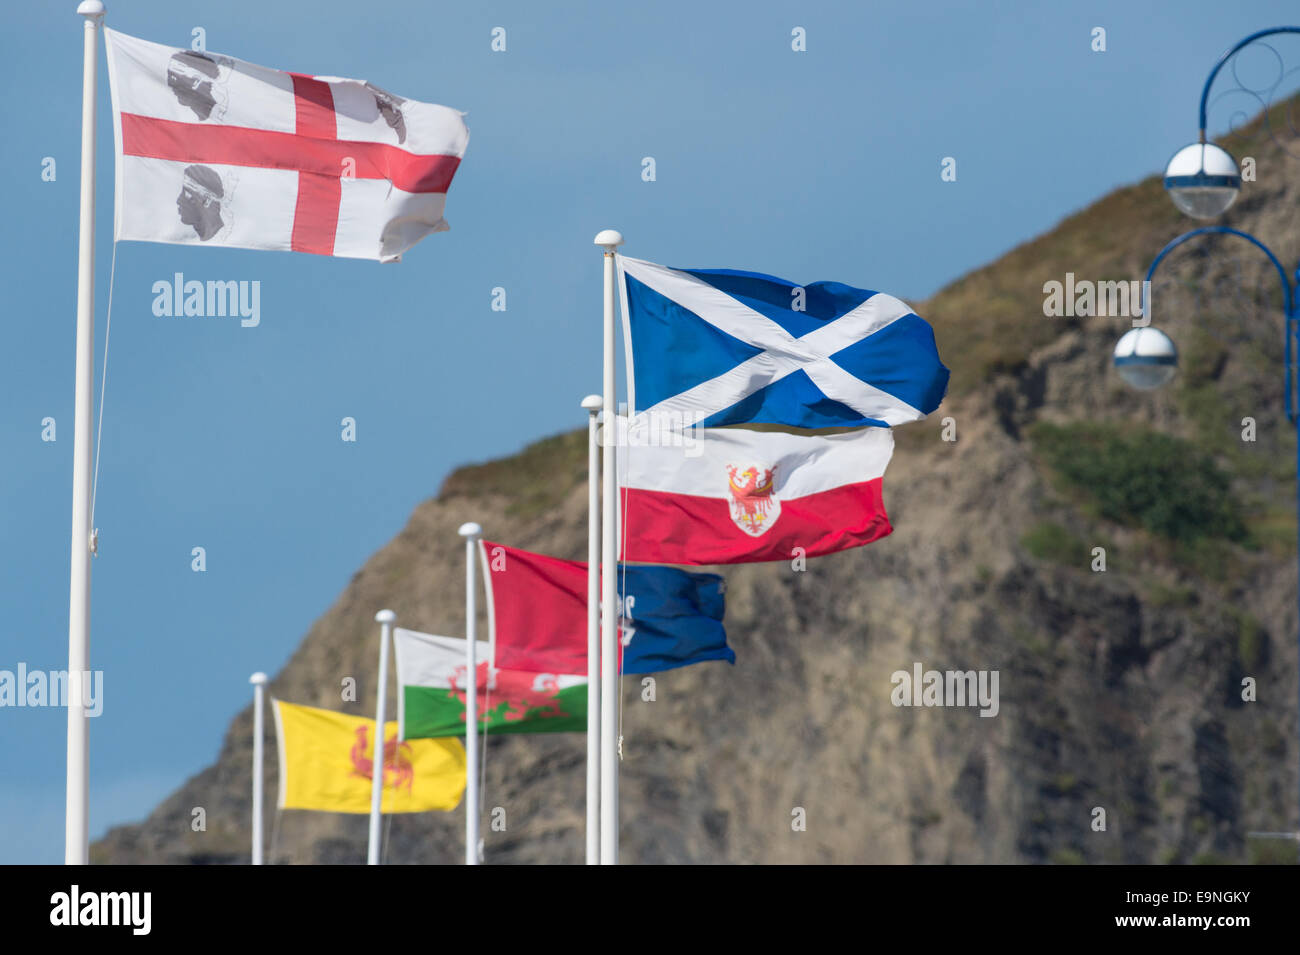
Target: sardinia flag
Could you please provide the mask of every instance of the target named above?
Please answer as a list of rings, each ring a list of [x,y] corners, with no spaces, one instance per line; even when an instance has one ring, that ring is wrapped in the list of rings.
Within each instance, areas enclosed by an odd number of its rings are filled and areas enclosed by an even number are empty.
[[[489,621],[498,665],[533,671],[552,670],[587,671],[587,563],[561,559],[482,541],[489,596]],[[735,662],[735,654],[727,644],[723,621],[725,610],[725,581],[717,574],[687,572],[673,567],[623,566],[619,570],[618,601],[622,673],[633,674],[654,673],[705,661]]]
[[[622,558],[629,561],[700,565],[783,560],[823,555],[870,543],[892,532],[882,499],[882,479],[893,450],[892,431],[879,427],[821,437],[729,428],[693,430],[676,434],[672,446],[652,439],[665,433],[645,431],[620,419],[619,469],[622,492]]]
[[[395,628],[394,639],[398,687],[398,722],[401,740],[461,736],[466,732],[466,640]],[[492,734],[509,733],[575,732],[587,730],[587,682],[585,677],[571,674],[529,673],[498,669],[490,664],[490,644],[478,645],[477,699],[481,728]]]
[[[306,252],[391,262],[426,235],[448,229],[443,216],[446,194],[467,145],[468,133],[460,111],[400,97],[364,81],[281,72],[212,53],[167,47],[105,29],[116,146],[115,239]]]
[[[279,756],[279,783],[278,808],[359,813],[371,812],[375,741],[375,720],[272,700]],[[381,759],[383,778],[381,811],[387,813],[451,810],[457,807],[466,784],[466,755],[463,745],[456,739],[400,742],[397,723],[387,723]]]
[[[682,426],[764,423],[811,429],[838,427],[889,426],[922,418],[938,407],[946,390],[949,374],[939,357],[932,328],[904,302],[887,294],[828,281],[801,285],[764,274],[732,270],[676,269],[620,256],[630,401],[633,415]]]

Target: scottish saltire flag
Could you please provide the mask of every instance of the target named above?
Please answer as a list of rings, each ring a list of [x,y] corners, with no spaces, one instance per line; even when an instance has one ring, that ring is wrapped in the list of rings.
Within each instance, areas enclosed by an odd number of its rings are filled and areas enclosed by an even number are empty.
[[[630,403],[634,415],[704,427],[749,423],[767,423],[806,428],[891,426],[924,417],[938,407],[946,391],[949,373],[939,358],[932,328],[903,302],[887,294],[827,281],[802,286],[764,274],[730,270],[679,270],[620,256]]]
[[[398,96],[368,82],[278,71],[209,52],[167,47],[105,29],[116,148],[115,239],[278,250],[393,261],[423,237],[448,228],[443,216],[446,194],[468,143],[468,131],[460,111]]]
[[[533,672],[587,673],[587,563],[560,559],[485,541],[481,543],[487,573],[489,623],[497,667]],[[619,573],[618,594],[622,673],[634,674],[652,673],[706,661],[723,660],[734,664],[736,654],[727,646],[723,620],[725,611],[724,580],[716,574],[690,572],[670,567],[622,566]]]
[[[685,433],[680,444],[666,445],[648,439],[663,434],[644,421],[630,425],[620,416],[619,478],[622,505],[621,558],[630,561],[698,565],[782,560],[823,555],[870,543],[893,531],[882,498],[883,475],[893,452],[893,433],[887,428],[871,428],[827,435],[805,435],[737,428],[704,428]]]

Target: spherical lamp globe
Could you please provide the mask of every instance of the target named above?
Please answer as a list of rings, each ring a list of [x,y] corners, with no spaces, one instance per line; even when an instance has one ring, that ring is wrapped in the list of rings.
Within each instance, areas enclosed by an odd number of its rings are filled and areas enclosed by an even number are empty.
[[[1177,349],[1171,339],[1163,332],[1153,327],[1135,328],[1125,333],[1116,344],[1113,355],[1113,365],[1123,380],[1131,386],[1140,390],[1153,390],[1169,382],[1176,372],[1178,357]]]
[[[1196,219],[1213,219],[1223,214],[1233,204],[1240,190],[1241,180],[1235,160],[1227,151],[1211,143],[1196,143],[1184,147],[1173,156],[1166,169],[1164,185],[1172,200],[1182,212]]]

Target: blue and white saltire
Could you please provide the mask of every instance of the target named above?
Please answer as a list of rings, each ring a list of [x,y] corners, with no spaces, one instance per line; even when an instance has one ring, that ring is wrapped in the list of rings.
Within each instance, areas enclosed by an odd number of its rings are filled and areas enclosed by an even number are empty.
[[[939,358],[932,328],[903,302],[890,295],[827,281],[802,286],[764,274],[730,270],[680,270],[622,256],[618,257],[623,310],[630,413],[632,418],[680,427],[765,423],[810,429],[867,426],[887,427],[922,418],[937,408],[946,392],[949,373]]]

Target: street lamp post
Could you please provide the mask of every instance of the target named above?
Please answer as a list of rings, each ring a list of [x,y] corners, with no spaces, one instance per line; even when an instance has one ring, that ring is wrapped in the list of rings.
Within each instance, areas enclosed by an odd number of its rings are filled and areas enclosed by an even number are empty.
[[[1207,226],[1184,233],[1168,243],[1155,258],[1148,269],[1144,286],[1149,297],[1155,272],[1171,251],[1191,240],[1207,235],[1228,235],[1247,241],[1264,253],[1275,268],[1281,284],[1285,320],[1284,343],[1285,384],[1284,398],[1286,415],[1293,428],[1297,428],[1298,415],[1296,382],[1293,366],[1300,315],[1300,303],[1296,300],[1300,291],[1300,265],[1295,269],[1295,286],[1278,258],[1263,242],[1246,232],[1225,226]],[[1160,386],[1172,379],[1177,360],[1177,353],[1167,336],[1148,326],[1128,331],[1117,345],[1114,362],[1117,370],[1129,384],[1145,389]],[[1297,434],[1297,515],[1300,522],[1300,434]],[[1148,300],[1143,303],[1144,316],[1150,321],[1152,303]],[[1159,336],[1154,345],[1140,337],[1149,333]],[[1298,524],[1297,553],[1300,561],[1300,524]],[[1300,851],[1300,827],[1294,836]],[[1159,343],[1159,339],[1169,342],[1168,349]]]
[[[1207,116],[1210,90],[1221,70],[1240,50],[1265,37],[1283,34],[1300,34],[1300,26],[1283,26],[1261,30],[1247,36],[1224,52],[1211,70],[1202,89],[1198,113],[1198,141],[1177,151],[1167,166],[1164,185],[1176,207],[1193,218],[1212,219],[1227,211],[1238,195],[1242,180],[1235,159],[1223,148],[1207,141]],[[1279,277],[1283,292],[1285,388],[1284,398],[1287,417],[1294,429],[1298,427],[1297,384],[1293,367],[1297,338],[1297,317],[1300,312],[1300,265],[1295,272],[1295,287],[1276,255],[1263,242],[1246,232],[1223,226],[1210,226],[1189,231],[1168,243],[1158,254],[1148,270],[1144,287],[1149,292],[1155,271],[1172,250],[1195,238],[1209,234],[1230,235],[1251,243],[1268,257]],[[1148,327],[1127,332],[1115,349],[1115,365],[1122,378],[1139,388],[1156,388],[1173,378],[1178,354],[1171,341],[1158,330]],[[1300,432],[1297,436],[1297,514],[1300,521]],[[1151,302],[1144,302],[1144,315],[1150,322]],[[1300,851],[1300,818],[1294,836]],[[1300,562],[1300,522],[1297,532],[1297,557]],[[1269,121],[1265,102],[1265,122]]]

